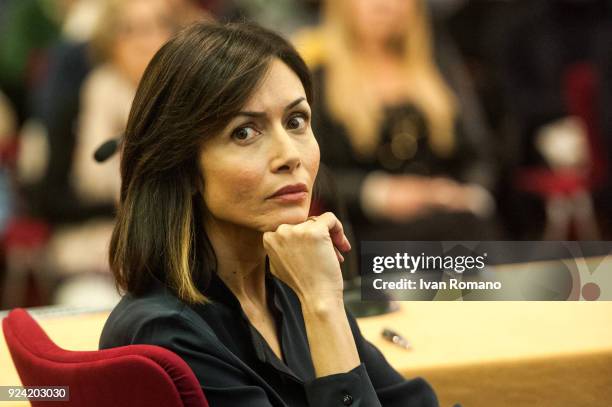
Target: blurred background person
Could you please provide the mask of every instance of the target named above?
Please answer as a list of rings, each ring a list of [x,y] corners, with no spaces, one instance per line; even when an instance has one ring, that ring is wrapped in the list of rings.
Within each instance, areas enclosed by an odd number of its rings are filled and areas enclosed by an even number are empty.
[[[461,65],[458,55],[442,35],[433,37],[426,2],[421,0],[339,0],[326,2],[322,26],[314,30],[304,31],[296,36],[296,43],[313,69],[317,88],[313,127],[320,144],[322,160],[330,169],[340,196],[346,203],[357,240],[479,240],[492,238],[497,233],[489,222],[495,208],[489,189],[495,185],[495,170],[488,152],[488,134],[477,103]]]
[[[45,74],[32,97],[32,116],[44,131],[43,135],[26,131],[21,140],[23,155],[27,157],[21,170],[21,183],[29,186],[31,211],[52,222],[77,222],[94,216],[112,213],[114,201],[107,199],[92,199],[75,196],[74,183],[81,190],[86,187],[82,177],[75,176],[75,166],[81,175],[90,170],[94,174],[108,172],[109,166],[95,166],[78,148],[92,149],[96,138],[113,138],[121,132],[110,135],[125,119],[118,118],[129,108],[130,92],[149,58],[150,48],[160,44],[159,24],[163,30],[171,32],[178,27],[209,15],[195,0],[168,0],[152,2],[150,10],[137,1],[111,2],[104,0],[72,0],[62,24],[62,37],[48,51]],[[100,102],[114,91],[118,92],[112,108],[106,102]],[[84,87],[85,80],[95,67],[97,74],[92,74]],[[74,154],[83,159],[73,165]],[[172,12],[157,16],[164,8]],[[123,13],[126,7],[126,16],[112,20]],[[36,153],[39,149],[49,153]],[[77,133],[89,135],[79,137]]]
[[[611,224],[610,213],[610,165],[612,157],[612,143],[610,121],[611,79],[612,3],[606,0],[540,0],[516,3],[514,11],[506,21],[493,55],[498,64],[504,99],[514,141],[513,174],[512,210],[517,224],[528,226],[524,228],[532,238],[594,240],[609,234]],[[532,222],[538,219],[538,212],[547,214],[539,217],[545,223]]]
[[[86,78],[81,91],[81,106],[78,122],[78,130],[72,175],[72,181],[79,198],[85,201],[104,202],[113,203],[118,196],[120,184],[118,162],[118,154],[101,164],[92,159],[95,150],[103,143],[120,135],[125,127],[137,85],[148,63],[154,54],[175,30],[178,22],[173,20],[170,0],[108,0],[103,11],[92,41],[98,65]]]
[[[82,0],[72,2],[67,14],[61,41],[48,50],[48,60],[41,85],[31,92],[32,117],[21,131],[18,179],[25,188],[23,215],[37,216],[51,228],[50,238],[42,249],[44,272],[47,280],[56,285],[54,302],[66,303],[88,303],[116,301],[105,254],[114,220],[114,206],[120,183],[117,157],[99,165],[92,159],[95,149],[105,141],[118,137],[124,129],[136,86],[150,59],[160,46],[181,26],[205,15],[195,2],[174,0]],[[83,21],[96,21],[92,30]]]
[[[78,201],[85,205],[105,206],[110,209],[106,217],[87,219],[86,223],[71,225],[55,232],[49,246],[49,262],[64,273],[95,272],[108,272],[106,253],[114,221],[114,205],[119,193],[120,185],[118,153],[101,164],[93,160],[94,151],[103,143],[120,136],[125,127],[137,85],[150,59],[181,24],[177,17],[184,17],[171,8],[176,1],[164,0],[105,0],[102,6],[100,18],[91,38],[91,47],[96,65],[85,79],[80,92],[80,105],[70,178],[70,182]],[[58,293],[57,302],[67,302],[70,297],[77,296],[76,302],[83,302],[78,293],[86,292],[82,287],[72,288],[65,286]]]

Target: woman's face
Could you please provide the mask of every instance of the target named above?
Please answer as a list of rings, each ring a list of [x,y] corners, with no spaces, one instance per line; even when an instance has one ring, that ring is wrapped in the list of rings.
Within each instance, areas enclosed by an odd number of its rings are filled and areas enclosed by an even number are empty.
[[[409,24],[413,15],[417,0],[348,0],[348,3],[354,28],[361,39],[367,39],[370,41],[385,42],[395,36],[401,35],[405,30],[406,25]]]
[[[240,114],[233,118],[222,132],[204,143],[200,157],[200,169],[204,180],[203,197],[210,214],[218,220],[263,232],[275,230],[280,224],[294,224],[302,222],[308,217],[313,185],[319,166],[319,148],[312,131],[310,123],[311,112],[300,80],[290,68],[279,60],[275,58],[260,86],[242,108]],[[295,186],[293,193],[275,195],[282,187]]]
[[[133,83],[137,84],[149,62],[155,53],[169,38],[173,31],[173,25],[167,0],[132,0],[122,3],[118,24],[117,34],[112,51],[112,58],[114,63]]]

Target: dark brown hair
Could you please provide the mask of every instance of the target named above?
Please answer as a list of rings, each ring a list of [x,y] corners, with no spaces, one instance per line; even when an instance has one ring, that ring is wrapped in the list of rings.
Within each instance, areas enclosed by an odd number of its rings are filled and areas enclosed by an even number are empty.
[[[245,23],[224,25],[206,22],[193,25],[183,30],[160,49],[147,67],[137,91],[130,114],[122,146],[121,169],[122,184],[117,220],[110,244],[109,261],[119,289],[136,295],[145,292],[156,279],[171,289],[181,300],[191,303],[208,301],[200,291],[216,268],[216,258],[203,227],[202,218],[205,208],[198,186],[202,181],[198,163],[201,142],[218,134],[241,109],[263,78],[273,59],[278,58],[297,74],[304,87],[308,102],[312,101],[312,87],[308,69],[293,47],[279,35],[257,26]]]

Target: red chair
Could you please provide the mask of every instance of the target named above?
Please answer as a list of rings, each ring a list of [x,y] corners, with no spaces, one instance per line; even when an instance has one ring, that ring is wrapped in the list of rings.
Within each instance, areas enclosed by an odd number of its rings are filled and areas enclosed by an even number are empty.
[[[600,237],[592,200],[592,192],[606,184],[610,165],[603,154],[605,144],[599,124],[600,119],[597,104],[600,78],[594,66],[588,62],[572,64],[566,68],[563,79],[563,92],[568,114],[579,117],[585,125],[590,159],[585,168],[561,170],[554,170],[547,168],[528,168],[519,170],[515,178],[515,183],[518,189],[538,195],[546,202],[547,223],[544,238],[554,240],[572,239],[585,240],[598,240]],[[572,225],[575,231],[572,236]]]
[[[169,350],[154,345],[133,345],[97,351],[70,351],[59,348],[46,334],[34,319],[24,309],[14,309],[2,322],[6,342],[23,386],[69,386],[69,401],[31,401],[33,407],[76,406],[98,407],[123,406],[208,407],[208,403],[196,378],[189,366],[178,356]]]

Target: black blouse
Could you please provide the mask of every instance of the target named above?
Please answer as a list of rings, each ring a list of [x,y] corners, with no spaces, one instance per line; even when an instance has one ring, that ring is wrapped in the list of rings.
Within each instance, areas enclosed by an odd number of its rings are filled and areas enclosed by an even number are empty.
[[[314,406],[319,407],[352,405],[365,407],[386,406],[438,406],[437,398],[431,387],[421,378],[407,380],[391,367],[379,350],[362,336],[354,317],[347,311],[349,322],[356,344],[361,364],[349,372],[316,378],[312,361],[299,299],[290,288],[267,271],[266,282],[268,304],[275,317],[283,359],[278,358],[258,331],[250,324],[237,299],[215,273],[208,288],[203,292],[214,302],[204,305],[188,306],[160,284],[143,296],[125,295],[109,316],[102,333],[99,346],[102,349],[133,344],[153,344],[169,349],[184,359],[194,372],[211,406],[215,407],[232,406],[266,407],[273,406]]]

